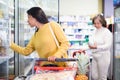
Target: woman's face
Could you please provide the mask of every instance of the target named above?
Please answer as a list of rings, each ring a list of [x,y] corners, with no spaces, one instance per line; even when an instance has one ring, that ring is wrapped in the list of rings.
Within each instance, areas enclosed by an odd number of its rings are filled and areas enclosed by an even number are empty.
[[[30,15],[28,15],[28,22],[31,27],[37,26],[35,25],[36,23],[36,19]]]
[[[98,29],[102,27],[102,25],[99,19],[98,18],[94,20],[94,26]]]

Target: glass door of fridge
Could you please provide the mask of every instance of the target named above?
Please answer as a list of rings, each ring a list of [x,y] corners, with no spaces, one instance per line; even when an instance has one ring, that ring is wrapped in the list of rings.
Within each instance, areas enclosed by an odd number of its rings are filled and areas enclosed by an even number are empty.
[[[18,15],[19,14],[18,20],[19,18],[18,22],[19,20],[18,24],[19,22],[18,27],[18,31],[17,31],[19,36],[18,37],[19,40],[17,41],[19,41],[18,44],[23,47],[25,47],[28,43],[31,38],[32,35],[34,35],[35,29],[36,28],[31,28],[28,23],[27,20],[27,15],[26,11],[32,7],[36,7],[37,6],[42,8],[45,12],[49,19],[50,20],[55,20],[57,23],[58,19],[57,21],[58,17],[58,0],[19,0],[19,4],[17,5],[19,5],[18,10],[19,8],[18,13],[19,11]],[[34,52],[32,53],[31,54],[27,56],[21,55],[19,53],[19,71],[18,69],[19,75],[26,75],[24,76],[32,74],[32,69],[34,65],[34,58],[38,57],[36,52]]]
[[[10,42],[11,40],[11,36],[13,36],[13,34],[11,34],[14,30],[14,0],[0,0],[0,80],[9,80],[14,78],[14,54],[9,47]]]
[[[120,0],[114,0],[114,17],[115,15],[114,22],[114,79],[112,80],[120,80]]]

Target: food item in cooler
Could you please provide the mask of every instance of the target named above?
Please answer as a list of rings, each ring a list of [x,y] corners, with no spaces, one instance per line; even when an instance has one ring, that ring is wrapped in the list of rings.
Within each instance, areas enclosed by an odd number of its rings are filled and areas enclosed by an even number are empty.
[[[2,46],[2,39],[0,37],[0,46]]]
[[[0,18],[3,18],[3,10],[0,9]]]
[[[5,47],[1,46],[0,47],[0,56],[5,56],[6,55],[6,51],[5,53],[6,50]]]
[[[6,54],[6,50],[4,46],[2,46],[2,39],[0,37],[0,56],[5,56]]]

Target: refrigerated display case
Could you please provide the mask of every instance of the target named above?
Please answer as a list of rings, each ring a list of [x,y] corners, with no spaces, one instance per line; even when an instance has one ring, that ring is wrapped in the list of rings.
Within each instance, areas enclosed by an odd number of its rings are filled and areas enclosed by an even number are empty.
[[[5,80],[10,80],[12,76],[12,80],[14,76],[14,55],[13,51],[10,50],[9,46],[12,34],[11,33],[13,29],[12,29],[14,22],[14,6],[13,8],[14,4],[14,0],[0,0],[0,79]]]
[[[114,71],[113,69],[114,73],[114,80],[120,80],[120,35],[119,37],[120,33],[120,0],[114,0],[114,18],[115,16],[114,21]]]

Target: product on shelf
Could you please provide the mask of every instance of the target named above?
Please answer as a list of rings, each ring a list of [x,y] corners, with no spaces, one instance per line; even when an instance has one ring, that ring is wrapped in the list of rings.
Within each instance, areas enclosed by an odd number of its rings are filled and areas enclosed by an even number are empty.
[[[2,39],[0,37],[0,46],[2,46]]]
[[[3,12],[4,11],[0,10],[0,18],[3,18]]]
[[[0,37],[0,56],[5,56],[6,54],[6,50],[4,46],[2,46],[2,39]]]
[[[79,48],[80,50],[80,48],[88,45],[89,39],[92,35],[92,33],[93,33],[95,29],[92,24],[92,22],[89,16],[61,16],[60,19],[61,27],[62,25],[65,34],[70,42],[71,46],[71,49]]]
[[[5,47],[1,46],[0,47],[0,56],[6,56],[6,51]]]

